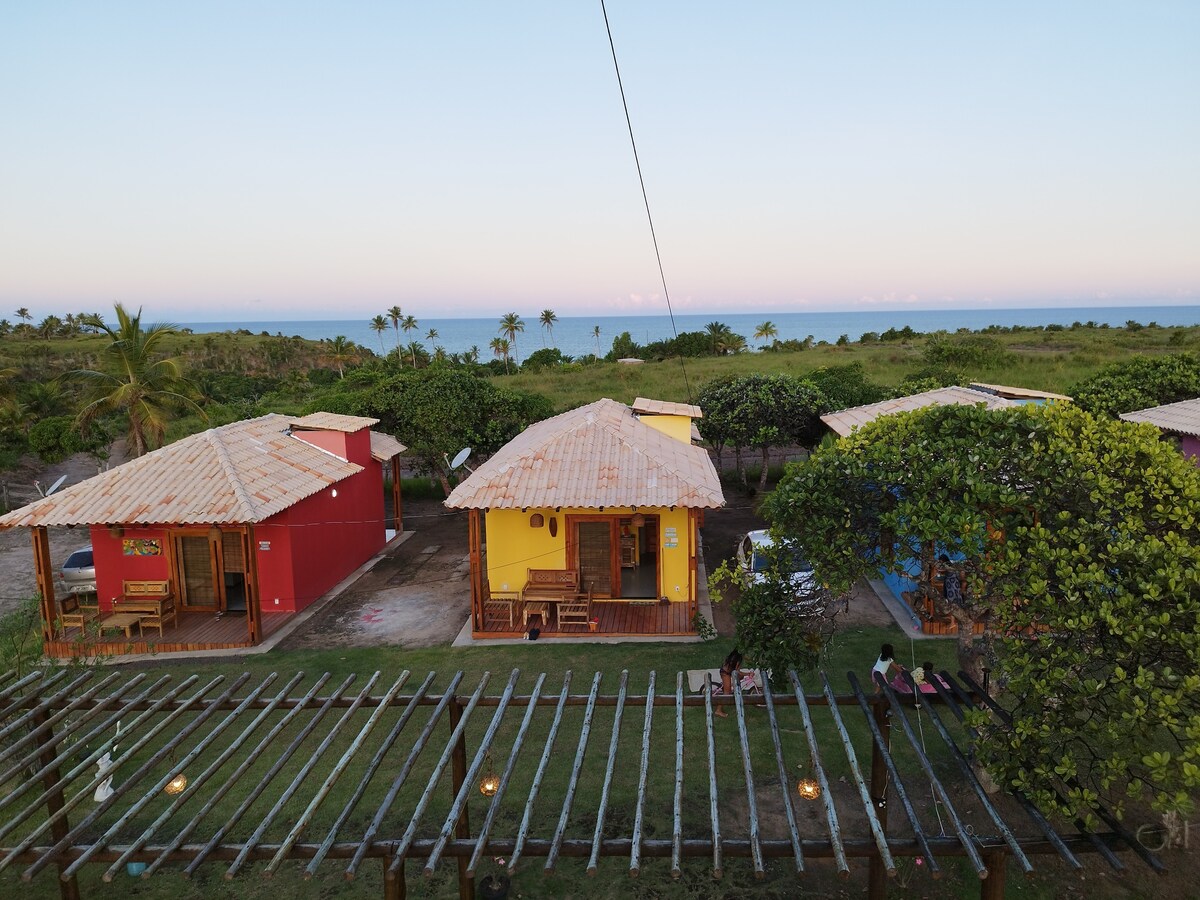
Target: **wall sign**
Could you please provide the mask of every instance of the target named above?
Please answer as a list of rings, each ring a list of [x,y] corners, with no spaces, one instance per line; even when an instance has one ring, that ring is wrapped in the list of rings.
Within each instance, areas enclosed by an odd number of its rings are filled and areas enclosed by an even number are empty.
[[[145,538],[141,539],[122,539],[122,551],[124,556],[162,556],[162,543],[160,539],[154,538]]]
[[[270,541],[259,541],[258,546],[259,550],[264,551],[269,551],[271,547]]]

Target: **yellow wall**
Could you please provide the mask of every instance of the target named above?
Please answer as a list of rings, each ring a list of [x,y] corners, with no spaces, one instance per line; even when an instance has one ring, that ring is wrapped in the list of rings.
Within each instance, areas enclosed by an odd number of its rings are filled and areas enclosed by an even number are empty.
[[[690,445],[691,441],[691,428],[692,420],[689,416],[667,415],[652,415],[645,414],[638,416],[641,422],[667,435]]]
[[[556,512],[553,508],[531,509],[523,512],[519,510],[488,510],[485,515],[485,535],[489,587],[492,592],[518,591],[526,584],[528,568],[566,568],[567,515],[629,517],[634,510],[608,508],[601,513],[594,509],[565,508]],[[658,553],[660,590],[672,601],[684,602],[695,599],[695,585],[689,581],[689,548],[695,546],[695,537],[688,534],[689,522],[687,509],[638,508],[642,514],[659,516],[659,540]],[[528,524],[533,513],[540,513],[545,521],[541,528],[533,528]],[[550,517],[558,518],[557,537],[550,537]]]

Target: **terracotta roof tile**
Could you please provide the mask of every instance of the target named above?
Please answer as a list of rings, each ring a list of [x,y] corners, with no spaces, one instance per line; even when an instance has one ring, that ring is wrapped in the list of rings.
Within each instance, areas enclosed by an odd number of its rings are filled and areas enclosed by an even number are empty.
[[[1149,423],[1156,426],[1162,430],[1178,434],[1200,437],[1200,397],[1123,414],[1119,418],[1130,422]]]
[[[663,434],[638,420],[628,406],[604,399],[530,426],[489,459],[455,489],[444,504],[451,508],[601,507],[616,506],[715,508],[725,505],[719,479],[706,451]]]
[[[1024,388],[975,382],[969,386],[973,389],[978,389],[992,394],[1010,399],[1042,399],[1064,401],[1072,401],[1070,396],[1055,393]]]
[[[379,419],[346,415],[324,412],[316,412],[305,416],[291,419],[291,423],[302,428],[337,431],[352,433],[379,423]]]
[[[374,459],[381,462],[387,462],[395,456],[404,452],[407,448],[392,436],[381,432],[370,431],[371,454]]]
[[[698,419],[703,417],[700,407],[688,404],[637,397],[634,402],[632,408],[635,413],[687,416],[694,419]]]
[[[981,391],[962,387],[947,387],[826,414],[820,418],[840,436],[846,436],[856,428],[867,424],[879,416],[916,410],[935,405],[961,404],[965,405],[984,404],[990,409],[999,408],[1008,408],[1018,405],[1011,400]]]
[[[0,517],[0,527],[50,525],[135,524],[248,524],[262,521],[330,485],[361,471],[362,466],[342,460],[290,434],[291,417],[274,414],[234,423],[192,435]]]

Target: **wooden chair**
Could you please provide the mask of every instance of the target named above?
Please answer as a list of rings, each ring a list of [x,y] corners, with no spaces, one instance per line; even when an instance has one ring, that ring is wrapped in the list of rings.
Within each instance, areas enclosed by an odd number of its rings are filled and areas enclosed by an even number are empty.
[[[515,629],[515,623],[521,614],[521,595],[519,591],[493,592],[489,590],[484,602],[484,610],[485,620],[490,616],[494,618],[506,618],[510,629]]]
[[[557,616],[559,625],[576,624],[588,625],[592,616],[592,605],[591,592],[589,591],[585,594],[581,594],[578,598],[559,601],[557,605]]]
[[[69,593],[63,596],[61,603],[60,620],[62,628],[77,627],[85,634],[89,624],[100,619],[100,613],[97,594],[93,592]]]

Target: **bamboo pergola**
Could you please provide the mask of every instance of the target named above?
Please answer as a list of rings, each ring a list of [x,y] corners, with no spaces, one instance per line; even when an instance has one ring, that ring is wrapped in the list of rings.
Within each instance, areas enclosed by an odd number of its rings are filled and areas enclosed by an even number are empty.
[[[353,880],[370,859],[383,867],[385,898],[406,896],[406,878],[431,875],[454,859],[459,897],[474,897],[476,876],[501,864],[508,874],[539,863],[548,874],[581,859],[589,876],[618,866],[633,878],[652,870],[678,877],[686,866],[703,866],[719,879],[734,859],[762,878],[772,863],[799,877],[817,864],[848,875],[853,861],[867,864],[870,897],[884,897],[898,859],[919,857],[934,878],[947,858],[965,858],[986,897],[1002,897],[1009,863],[1029,874],[1036,855],[1050,854],[1081,871],[1080,854],[1096,852],[1116,871],[1125,867],[1117,853],[1130,849],[1157,873],[1166,869],[1106,808],[1094,810],[1108,831],[1091,831],[1080,821],[1057,827],[1022,794],[989,795],[974,774],[964,711],[981,708],[1006,723],[1006,712],[970,678],[943,673],[935,694],[902,694],[885,685],[869,694],[851,672],[842,694],[822,672],[812,692],[793,674],[758,695],[687,693],[682,672],[662,684],[652,671],[637,694],[623,671],[614,693],[601,693],[601,673],[579,694],[570,671],[553,687],[543,672],[525,692],[515,669],[498,695],[487,672],[471,687],[457,671],[439,689],[432,671],[413,688],[408,670],[387,684],[379,671],[364,680],[321,675],[305,686],[305,675],[208,679],[84,669],[50,669],[0,676],[0,876],[30,880],[56,866],[63,898],[79,897],[76,875],[85,866],[104,866],[106,882],[137,862],[142,878],[224,865],[228,879],[255,870],[268,878],[289,862],[307,877],[338,871]]]

